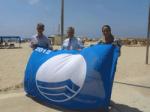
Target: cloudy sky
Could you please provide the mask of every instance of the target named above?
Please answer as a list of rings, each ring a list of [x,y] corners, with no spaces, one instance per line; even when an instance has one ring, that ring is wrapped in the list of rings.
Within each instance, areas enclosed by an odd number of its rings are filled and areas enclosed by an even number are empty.
[[[105,24],[111,25],[113,34],[120,37],[146,37],[148,18],[148,5],[150,0],[65,0],[65,30],[68,26],[72,26],[76,28],[76,35],[84,36],[97,37],[101,37],[101,27]],[[41,22],[45,24],[46,28],[45,34],[50,35],[58,33],[58,27],[60,23],[60,6],[61,0],[0,0],[0,35],[18,35],[24,37],[30,37],[36,33],[35,27],[38,22]]]

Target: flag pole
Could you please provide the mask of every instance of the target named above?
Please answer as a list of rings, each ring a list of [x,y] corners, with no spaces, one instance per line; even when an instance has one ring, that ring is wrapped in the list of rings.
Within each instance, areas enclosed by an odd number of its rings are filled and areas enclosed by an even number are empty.
[[[64,31],[64,0],[61,0],[61,46],[63,43]]]
[[[147,37],[147,41],[146,54],[146,64],[148,64],[149,58],[149,53],[150,39],[150,2],[149,5],[149,9],[148,22],[148,26]]]

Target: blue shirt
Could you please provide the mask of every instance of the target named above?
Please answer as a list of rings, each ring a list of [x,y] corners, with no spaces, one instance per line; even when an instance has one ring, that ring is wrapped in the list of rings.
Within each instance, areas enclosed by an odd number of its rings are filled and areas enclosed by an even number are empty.
[[[84,47],[80,39],[79,38],[71,37],[73,38],[69,38],[65,40],[64,41],[62,47],[62,49],[71,50],[77,50],[85,48]]]
[[[50,40],[44,35],[40,36],[40,38],[37,34],[33,36],[31,42],[31,46],[30,44],[31,48],[35,49],[37,47],[41,47],[47,49],[51,49],[52,48]]]

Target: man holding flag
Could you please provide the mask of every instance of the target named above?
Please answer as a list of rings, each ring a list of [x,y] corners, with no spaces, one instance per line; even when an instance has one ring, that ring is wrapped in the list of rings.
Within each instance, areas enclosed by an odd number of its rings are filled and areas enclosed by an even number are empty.
[[[84,48],[82,43],[80,39],[75,37],[74,38],[75,29],[73,27],[69,27],[67,30],[67,37],[69,37],[65,40],[64,41],[62,47],[62,49],[71,50],[79,50]]]
[[[37,26],[36,30],[37,28],[37,34],[33,36],[31,41],[30,46],[33,50],[37,48],[37,47],[41,47],[47,49],[51,49],[52,51],[51,41],[43,34],[45,27],[45,25],[41,23],[38,23]]]

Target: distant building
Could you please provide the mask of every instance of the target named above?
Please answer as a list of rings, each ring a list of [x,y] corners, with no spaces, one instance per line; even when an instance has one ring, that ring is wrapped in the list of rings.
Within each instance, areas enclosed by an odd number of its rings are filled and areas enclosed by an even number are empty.
[[[61,36],[59,35],[52,35],[48,37],[51,41],[52,43],[52,45],[61,45]],[[63,39],[66,39],[66,37],[65,35]]]

